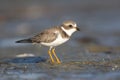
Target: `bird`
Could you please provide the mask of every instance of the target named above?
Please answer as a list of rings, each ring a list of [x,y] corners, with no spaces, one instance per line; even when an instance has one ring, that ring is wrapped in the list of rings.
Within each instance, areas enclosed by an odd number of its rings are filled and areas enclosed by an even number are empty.
[[[64,21],[61,25],[52,27],[44,30],[36,35],[32,37],[16,41],[16,43],[31,43],[40,44],[44,46],[48,46],[49,47],[48,52],[50,60],[50,63],[55,64],[60,64],[62,63],[60,59],[58,58],[55,51],[55,47],[60,45],[68,41],[71,37],[74,32],[79,31],[80,31],[80,29],[77,25],[75,21],[71,20],[68,20]]]

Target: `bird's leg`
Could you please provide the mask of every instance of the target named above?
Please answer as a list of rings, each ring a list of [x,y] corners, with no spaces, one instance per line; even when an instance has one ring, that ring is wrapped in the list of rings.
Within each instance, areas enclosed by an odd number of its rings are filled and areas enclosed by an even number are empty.
[[[52,52],[54,56],[55,57],[58,64],[62,63],[61,62],[57,56],[55,52],[55,48],[52,48]]]
[[[55,62],[52,56],[51,51],[49,48],[48,53],[52,64],[53,63]]]

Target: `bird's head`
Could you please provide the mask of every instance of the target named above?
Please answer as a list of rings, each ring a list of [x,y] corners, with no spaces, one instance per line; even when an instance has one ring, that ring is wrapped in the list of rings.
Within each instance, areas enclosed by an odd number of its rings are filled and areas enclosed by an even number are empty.
[[[64,30],[70,37],[75,31],[80,31],[80,30],[77,26],[76,22],[69,20],[70,21],[65,21],[63,22],[61,27],[63,31]]]

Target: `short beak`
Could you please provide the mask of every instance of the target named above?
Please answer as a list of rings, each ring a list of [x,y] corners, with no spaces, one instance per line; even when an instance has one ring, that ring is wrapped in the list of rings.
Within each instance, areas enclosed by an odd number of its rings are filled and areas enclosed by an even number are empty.
[[[77,31],[81,31],[80,30],[77,26],[76,29]]]

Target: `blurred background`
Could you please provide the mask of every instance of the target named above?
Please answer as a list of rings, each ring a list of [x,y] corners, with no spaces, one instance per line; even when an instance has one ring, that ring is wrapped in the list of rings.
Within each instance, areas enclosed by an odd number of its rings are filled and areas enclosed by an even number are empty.
[[[9,74],[15,74],[20,77],[10,76],[13,78],[8,77],[5,75],[1,77],[1,74],[0,76],[2,80],[9,79],[20,79],[30,80],[35,79],[41,77],[44,79],[52,80],[53,78],[57,78],[54,80],[79,80],[79,78],[81,78],[85,80],[108,80],[112,78],[115,80],[117,76],[118,78],[120,75],[119,71],[120,69],[120,15],[120,0],[0,0],[0,60],[4,59],[15,58],[17,54],[18,55],[24,54],[24,53],[28,54],[32,54],[36,56],[48,57],[47,51],[48,47],[41,46],[37,45],[27,44],[16,44],[15,41],[22,39],[31,37],[34,35],[47,28],[58,25],[61,25],[62,22],[66,20],[72,20],[76,21],[81,31],[79,32],[74,33],[69,42],[66,43],[56,48],[57,55],[58,55],[63,62],[80,61],[96,61],[100,62],[104,65],[95,67],[96,63],[95,65],[83,65],[77,64],[77,63],[73,65],[64,64],[64,67],[60,68],[56,68],[51,70],[46,65],[41,69],[35,68],[35,64],[34,66],[29,66],[31,71],[32,69],[34,73],[35,72],[39,72],[39,75],[38,73],[32,74],[32,78],[28,69],[28,74],[21,74],[17,71],[13,71],[14,67],[10,68],[12,72],[13,73],[6,73]],[[99,76],[99,73],[109,73],[107,74],[100,74]],[[83,75],[77,74],[79,73],[83,73]],[[109,64],[105,62],[108,60]],[[53,71],[56,69],[57,73]],[[0,71],[4,66],[1,68],[0,66]],[[116,73],[111,73],[111,72],[115,72]],[[44,65],[39,65],[42,66]]]
[[[39,49],[33,48],[35,47],[27,44],[16,44],[15,41],[21,39],[28,38],[38,33],[43,30],[52,26],[60,25],[63,21],[68,20],[72,20],[76,21],[78,25],[81,29],[81,32],[75,33],[73,37],[72,38],[73,40],[68,43],[67,43],[63,46],[67,46],[68,49],[69,47],[68,45],[75,47],[73,46],[80,48],[80,45],[84,46],[94,44],[105,46],[116,47],[118,47],[120,44],[120,1],[118,0],[69,0],[71,1],[65,0],[59,0],[61,1],[51,0],[52,1],[47,0],[43,1],[39,0],[12,0],[11,1],[7,0],[0,0],[0,49],[1,55],[6,56],[5,54],[7,54],[7,56],[13,55],[11,54],[16,54],[20,53],[29,52],[33,53],[34,51],[39,54]],[[27,45],[30,49],[25,49]],[[39,48],[44,52],[44,50],[43,49]],[[38,50],[37,52],[35,51]]]

